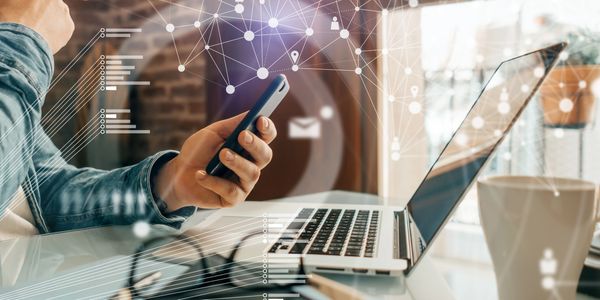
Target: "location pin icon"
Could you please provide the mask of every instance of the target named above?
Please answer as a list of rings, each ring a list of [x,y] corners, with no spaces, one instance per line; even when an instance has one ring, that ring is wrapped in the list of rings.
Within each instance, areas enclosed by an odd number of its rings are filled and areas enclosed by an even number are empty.
[[[414,99],[415,98],[416,98],[419,92],[419,87],[415,85],[413,85],[412,87],[411,85],[410,91],[411,89],[411,93]]]
[[[291,52],[290,55],[294,64],[297,63],[299,56],[299,52],[295,50]]]

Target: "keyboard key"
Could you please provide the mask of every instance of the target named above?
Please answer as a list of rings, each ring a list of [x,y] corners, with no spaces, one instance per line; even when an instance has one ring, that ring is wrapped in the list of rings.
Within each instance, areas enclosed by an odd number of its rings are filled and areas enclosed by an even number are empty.
[[[293,245],[289,252],[289,254],[302,254],[308,243],[302,242],[298,242]]]

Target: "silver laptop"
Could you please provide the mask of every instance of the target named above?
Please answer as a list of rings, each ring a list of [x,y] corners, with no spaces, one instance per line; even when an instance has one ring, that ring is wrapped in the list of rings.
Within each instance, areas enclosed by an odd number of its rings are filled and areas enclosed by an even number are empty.
[[[269,214],[293,214],[283,227],[282,234],[263,251],[278,257],[302,256],[306,272],[311,271],[392,276],[410,272],[417,264],[448,220],[497,147],[505,137],[548,73],[556,63],[559,54],[567,44],[561,43],[505,61],[497,68],[461,124],[405,207],[395,207],[371,205],[333,204],[276,204],[268,208]],[[250,215],[256,213],[250,206],[245,206],[239,213]],[[235,209],[222,212],[226,215],[235,215]],[[357,194],[363,197],[375,197],[362,194]]]

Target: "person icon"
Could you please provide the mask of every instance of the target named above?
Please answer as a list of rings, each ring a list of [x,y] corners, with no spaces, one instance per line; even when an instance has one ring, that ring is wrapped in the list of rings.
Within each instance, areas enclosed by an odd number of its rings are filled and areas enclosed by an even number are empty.
[[[398,161],[400,158],[400,149],[401,151],[400,141],[398,137],[394,137],[392,142],[391,145],[391,159],[394,161]]]
[[[542,275],[555,275],[557,270],[557,266],[558,264],[556,260],[553,256],[553,251],[550,249],[545,249],[544,254],[542,259],[540,259],[539,265],[540,271]]]
[[[340,30],[340,26],[338,20],[336,16],[335,15],[332,19],[331,26],[331,30],[335,30],[336,31]]]
[[[543,256],[540,260],[539,265],[540,272],[542,276],[541,284],[544,289],[549,290],[553,289],[555,285],[555,276],[557,272],[558,262],[554,257],[552,249],[548,249],[550,248],[544,250]]]

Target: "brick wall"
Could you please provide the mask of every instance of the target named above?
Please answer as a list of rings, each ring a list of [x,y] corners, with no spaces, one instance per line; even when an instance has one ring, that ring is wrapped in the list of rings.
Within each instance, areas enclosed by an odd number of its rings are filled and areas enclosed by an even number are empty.
[[[139,34],[133,47],[139,49],[141,53],[148,53],[154,49],[160,50],[152,57],[144,57],[147,61],[146,67],[138,71],[139,75],[138,79],[151,81],[152,85],[131,88],[128,96],[129,106],[132,110],[132,118],[138,128],[151,130],[151,135],[135,135],[121,138],[119,149],[121,166],[134,163],[158,151],[165,149],[179,149],[184,140],[192,133],[206,125],[205,104],[206,98],[205,83],[198,75],[205,74],[205,62],[201,56],[186,66],[187,72],[181,73],[177,71],[178,61],[170,34],[164,30],[164,25],[151,20],[157,14],[147,1],[126,1],[118,0],[90,1],[68,0],[72,15],[76,25],[76,31],[69,45],[56,56],[56,75],[60,72],[97,32],[101,27],[128,28],[148,26],[152,29]],[[87,58],[83,58],[79,64],[75,66],[47,97],[46,112],[70,88],[71,84],[86,70],[85,61],[94,61],[99,52],[90,51]],[[72,120],[53,139],[59,147],[71,138],[81,124],[71,111]],[[193,30],[177,39],[177,49],[181,56],[187,56],[198,40]],[[169,18],[184,20],[189,11],[168,9]],[[105,43],[117,50],[126,39],[101,39],[97,44]],[[88,165],[89,161],[84,150],[71,162],[77,165]],[[93,115],[97,112],[93,109],[85,113],[79,112],[79,118]],[[106,168],[116,166],[95,161],[95,167]],[[153,1],[158,10],[163,9],[166,3]],[[97,146],[93,141],[88,147]],[[112,103],[109,96],[107,103]]]

